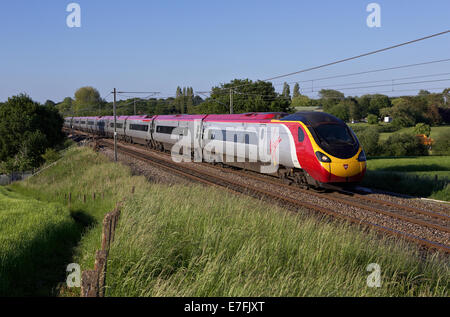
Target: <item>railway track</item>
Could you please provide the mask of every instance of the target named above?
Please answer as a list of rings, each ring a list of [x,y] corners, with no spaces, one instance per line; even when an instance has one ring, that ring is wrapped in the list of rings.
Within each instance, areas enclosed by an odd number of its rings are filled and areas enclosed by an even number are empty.
[[[322,193],[286,184],[272,177],[251,172],[215,166],[205,163],[175,163],[168,154],[133,145],[118,143],[118,151],[136,159],[155,165],[178,175],[206,185],[224,188],[231,192],[247,195],[263,200],[281,205],[296,212],[300,208],[372,228],[380,232],[396,236],[416,243],[427,248],[441,251],[450,254],[450,246],[448,242],[450,235],[450,217],[440,212],[431,211],[403,205],[392,202],[365,196],[357,193],[350,193],[345,191],[328,193]],[[362,210],[382,216],[391,218],[402,224],[402,230],[356,216],[338,210],[339,208],[332,208],[309,202],[305,200],[289,196],[294,192],[316,197],[318,199],[331,202],[338,206],[347,206],[354,209]],[[438,239],[424,238],[407,228],[411,226],[425,228],[432,233],[445,236],[444,243]],[[208,171],[212,169],[221,170],[256,182],[251,185]],[[257,185],[258,182],[265,185],[270,184],[284,190],[283,194]],[[113,141],[109,139],[99,139],[98,143],[108,147],[113,147]]]

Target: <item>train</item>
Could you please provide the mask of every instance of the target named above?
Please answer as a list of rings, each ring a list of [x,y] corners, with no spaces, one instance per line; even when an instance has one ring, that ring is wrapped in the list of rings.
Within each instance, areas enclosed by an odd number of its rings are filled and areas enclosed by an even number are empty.
[[[85,117],[66,117],[63,124],[66,128],[83,131],[103,137],[113,138],[115,129],[118,140],[126,142],[142,144],[152,149],[171,152],[176,147],[176,152],[184,157],[197,157],[200,153],[200,160],[228,165],[269,174],[308,187],[326,187],[330,185],[356,184],[363,179],[366,169],[366,156],[355,134],[345,122],[327,113],[306,111],[291,114],[280,112],[255,112],[239,114],[219,114],[197,115],[182,114],[170,115],[151,115],[117,116],[115,120],[113,116]],[[198,154],[192,149],[200,149]]]

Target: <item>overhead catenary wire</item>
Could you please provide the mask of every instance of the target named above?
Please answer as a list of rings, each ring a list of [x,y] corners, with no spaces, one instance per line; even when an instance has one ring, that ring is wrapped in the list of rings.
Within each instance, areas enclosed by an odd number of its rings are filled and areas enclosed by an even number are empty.
[[[288,77],[293,75],[307,72],[323,68],[353,60],[372,55],[404,46],[408,45],[425,40],[439,36],[450,33],[450,30],[445,30],[445,31],[433,34],[423,37],[394,45],[354,56],[334,61],[324,64],[316,66],[303,69],[297,71],[275,76],[260,80],[264,82],[270,81],[281,78]],[[218,89],[225,89],[229,90],[244,86],[250,85],[251,83],[244,84],[223,88]]]

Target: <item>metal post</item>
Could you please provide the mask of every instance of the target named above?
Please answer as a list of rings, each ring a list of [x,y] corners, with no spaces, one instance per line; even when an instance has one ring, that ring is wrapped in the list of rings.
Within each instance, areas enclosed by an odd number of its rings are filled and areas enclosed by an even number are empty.
[[[136,115],[136,100],[134,97],[134,115]]]
[[[233,114],[233,91],[234,90],[230,89],[230,114]]]
[[[116,89],[115,87],[113,91],[114,97],[113,107],[114,119],[114,159],[117,163],[117,134],[116,125],[117,121],[116,114]]]

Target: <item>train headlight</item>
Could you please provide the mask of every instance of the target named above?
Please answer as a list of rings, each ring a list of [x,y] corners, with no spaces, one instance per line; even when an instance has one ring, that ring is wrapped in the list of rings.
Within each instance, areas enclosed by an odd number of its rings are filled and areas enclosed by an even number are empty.
[[[327,156],[319,151],[318,151],[315,153],[317,158],[320,162],[331,163],[331,159]]]
[[[365,162],[366,160],[366,156],[364,150],[361,150],[360,154],[359,155],[357,160],[360,162]]]

